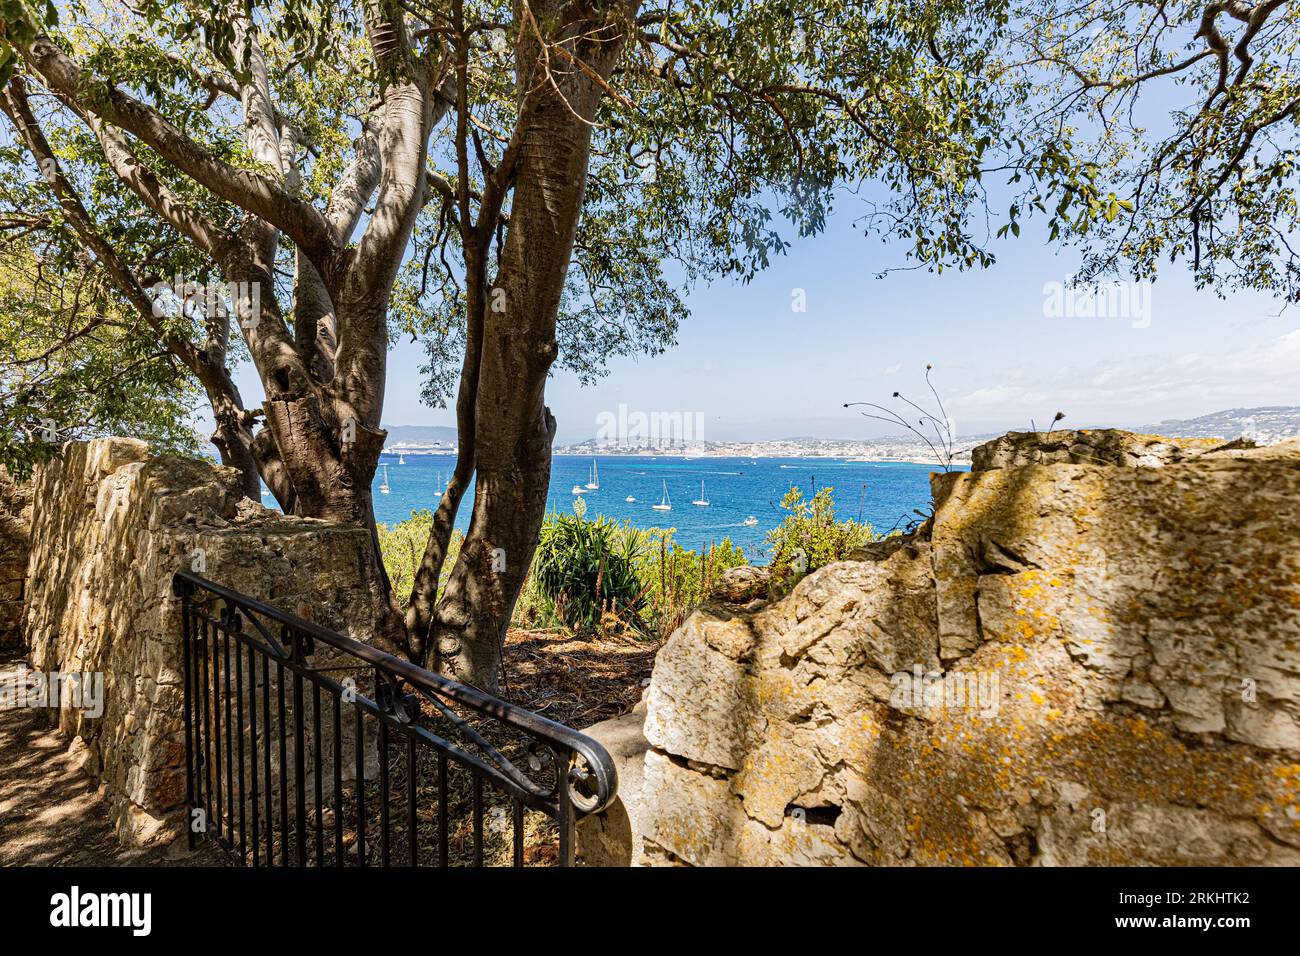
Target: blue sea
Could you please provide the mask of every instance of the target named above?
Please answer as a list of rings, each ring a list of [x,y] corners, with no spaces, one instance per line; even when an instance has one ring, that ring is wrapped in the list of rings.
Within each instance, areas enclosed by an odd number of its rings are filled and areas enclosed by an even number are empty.
[[[607,456],[597,457],[556,456],[553,461],[548,505],[553,510],[573,512],[573,487],[589,483],[594,461],[600,488],[584,493],[588,518],[601,515],[644,528],[675,528],[678,544],[691,549],[729,537],[754,564],[765,564],[764,539],[785,515],[779,502],[792,485],[802,488],[807,498],[813,489],[833,486],[837,518],[867,521],[879,532],[906,525],[915,509],[928,510],[930,498],[929,477],[939,466],[898,462],[854,462],[831,458],[707,458]],[[435,509],[455,459],[446,455],[405,455],[405,464],[398,464],[398,456],[384,454],[376,476],[374,497],[377,521],[391,524],[404,520],[416,509]],[[456,527],[466,529],[474,497],[472,486],[463,501]],[[662,500],[666,486],[672,510],[659,512],[651,507]],[[380,494],[386,464],[390,492]],[[701,496],[701,481],[707,508],[691,504]],[[742,524],[749,515],[757,519],[755,526]]]

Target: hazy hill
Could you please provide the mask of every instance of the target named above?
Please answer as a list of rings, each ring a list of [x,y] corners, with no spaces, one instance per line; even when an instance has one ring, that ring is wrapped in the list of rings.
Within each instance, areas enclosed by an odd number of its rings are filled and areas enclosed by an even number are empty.
[[[1140,432],[1166,435],[1170,437],[1221,437],[1227,440],[1245,436],[1263,444],[1300,435],[1300,406],[1265,406],[1261,407],[1224,410],[1193,418],[1169,420],[1135,429]]]
[[[1262,444],[1300,436],[1300,406],[1264,406],[1224,410],[1188,419],[1173,419],[1151,424],[1129,427],[1097,422],[1081,423],[1064,422],[1061,426],[1088,428],[1124,427],[1128,430],[1177,437],[1219,437],[1230,439],[1246,436]],[[863,439],[820,439],[808,437],[792,437],[776,441],[754,442],[690,442],[694,450],[717,451],[746,447],[745,455],[757,452],[757,446],[766,446],[775,454],[790,454],[799,446],[816,447],[830,454],[851,454],[847,447],[864,445],[924,448],[923,441],[911,435],[894,435]],[[444,426],[388,425],[388,446],[415,445],[455,447],[456,428]],[[560,446],[554,450],[561,454],[609,453],[608,446],[593,439]],[[990,433],[985,435],[961,435],[956,444],[962,449],[997,436]]]

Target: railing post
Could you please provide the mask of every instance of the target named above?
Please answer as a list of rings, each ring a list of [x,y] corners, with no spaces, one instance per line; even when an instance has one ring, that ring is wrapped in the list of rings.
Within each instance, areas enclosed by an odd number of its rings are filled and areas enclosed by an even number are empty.
[[[573,867],[575,859],[575,815],[570,790],[570,775],[572,770],[574,757],[572,752],[566,751],[561,754],[561,764],[557,768],[557,828],[559,832],[559,856],[558,865],[562,867]]]
[[[191,672],[191,605],[192,585],[177,575],[173,580],[173,593],[180,599],[182,622],[182,663],[184,679],[183,705],[186,763],[186,807],[184,823],[187,835],[187,843],[190,850],[196,849],[196,841],[192,823],[192,816],[195,800],[193,723],[191,710],[193,699],[193,684]]]

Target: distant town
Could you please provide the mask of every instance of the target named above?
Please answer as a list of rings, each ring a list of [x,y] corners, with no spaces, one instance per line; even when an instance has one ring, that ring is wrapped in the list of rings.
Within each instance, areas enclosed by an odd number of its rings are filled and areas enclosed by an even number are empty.
[[[959,437],[947,447],[936,437],[929,437],[929,442],[911,434],[860,439],[832,439],[809,437],[793,437],[773,440],[719,442],[696,440],[650,444],[644,441],[617,442],[593,439],[555,446],[554,455],[654,456],[765,458],[831,458],[870,461],[944,462],[969,463],[971,449],[997,435],[989,433]],[[1264,445],[1300,436],[1300,406],[1272,406],[1259,408],[1226,410],[1190,419],[1171,420],[1126,429],[1132,431],[1176,437],[1219,437],[1229,440],[1243,437]],[[448,455],[456,452],[455,430],[447,427],[393,426],[385,452],[391,455]],[[1084,427],[1099,428],[1115,426],[1092,425]]]
[[[763,458],[815,458],[820,457],[869,461],[903,461],[937,463],[945,461],[969,463],[971,449],[985,439],[979,436],[958,440],[948,450],[937,438],[931,439],[933,449],[919,438],[905,436],[889,436],[870,439],[827,439],[808,437],[796,437],[769,441],[727,442],[694,441],[647,446],[643,443],[622,444],[592,440],[556,447],[553,452],[558,455],[604,455],[708,457]]]

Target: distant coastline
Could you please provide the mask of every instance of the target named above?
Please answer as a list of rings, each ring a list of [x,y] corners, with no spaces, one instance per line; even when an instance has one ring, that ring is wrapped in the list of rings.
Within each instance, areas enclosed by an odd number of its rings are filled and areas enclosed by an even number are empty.
[[[794,437],[772,440],[714,442],[698,439],[650,445],[643,440],[613,442],[594,439],[555,446],[552,453],[557,456],[691,459],[722,458],[763,458],[824,459],[868,463],[898,462],[939,466],[946,454],[937,438],[931,435],[932,447],[914,434],[853,439]],[[1267,406],[1225,410],[1191,419],[1167,420],[1153,425],[1125,426],[1068,423],[1061,427],[1094,429],[1117,427],[1143,434],[1158,434],[1170,437],[1218,437],[1229,440],[1244,436],[1262,445],[1300,436],[1300,406]],[[404,426],[391,426],[385,455],[456,455],[455,429],[442,426]],[[969,464],[971,449],[1004,433],[992,432],[959,437],[952,447],[952,464]]]
[[[684,452],[679,449],[644,449],[632,450],[613,448],[574,446],[564,446],[553,449],[553,455],[576,457],[620,457],[624,458],[689,460],[702,459],[822,459],[856,463],[903,463],[940,465],[936,455],[911,452],[863,452],[851,453],[811,449],[776,449],[756,451],[741,451],[726,449],[700,449]],[[455,448],[432,448],[425,446],[406,444],[395,444],[384,447],[383,454],[390,457],[405,456],[456,457]],[[952,458],[952,464],[970,464],[970,453],[967,449],[955,452]],[[754,447],[747,443],[746,448]]]

